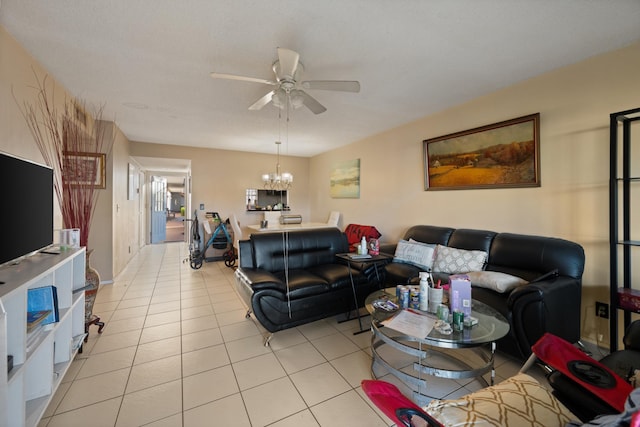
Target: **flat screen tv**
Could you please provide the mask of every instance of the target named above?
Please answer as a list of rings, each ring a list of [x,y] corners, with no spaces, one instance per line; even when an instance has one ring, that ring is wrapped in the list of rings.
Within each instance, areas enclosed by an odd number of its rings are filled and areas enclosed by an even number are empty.
[[[22,257],[52,245],[53,241],[53,200],[54,196],[53,183],[53,171],[50,167],[0,152],[0,168],[3,185],[2,196],[3,200],[0,212],[0,222],[3,226],[2,237],[0,247],[0,265],[17,261]]]

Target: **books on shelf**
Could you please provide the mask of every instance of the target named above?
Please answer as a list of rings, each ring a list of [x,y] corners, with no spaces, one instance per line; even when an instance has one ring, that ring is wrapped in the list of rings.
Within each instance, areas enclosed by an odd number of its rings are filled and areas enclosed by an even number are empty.
[[[27,311],[27,335],[39,326],[41,326],[43,321],[51,314],[52,310],[41,310],[37,311]]]
[[[47,310],[29,311],[27,313],[27,324],[26,347],[27,353],[30,353],[37,345],[40,341],[40,339],[44,330],[45,320],[50,317],[52,313],[52,309],[45,309]]]
[[[43,335],[44,329],[44,325],[40,322],[32,331],[28,332],[26,342],[26,350],[29,354],[33,349],[37,347],[37,345],[40,341],[40,337]]]
[[[33,313],[45,311],[49,311],[49,314],[39,322],[44,325],[60,321],[59,320],[59,316],[57,290],[55,286],[45,286],[41,287],[28,289],[27,300],[27,313]]]

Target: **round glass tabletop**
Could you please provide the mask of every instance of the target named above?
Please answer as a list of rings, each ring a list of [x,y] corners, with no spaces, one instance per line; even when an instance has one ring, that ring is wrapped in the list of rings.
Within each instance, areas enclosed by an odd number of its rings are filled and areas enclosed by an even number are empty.
[[[396,288],[388,288],[371,293],[365,300],[366,308],[372,317],[372,325],[378,333],[395,340],[413,341],[443,348],[458,348],[473,347],[497,341],[508,333],[510,327],[504,316],[491,307],[477,300],[472,300],[472,317],[478,318],[478,324],[471,326],[466,326],[460,331],[454,331],[448,335],[440,333],[435,327],[426,337],[409,337],[405,334],[388,327],[384,327],[381,322],[394,316],[397,312],[390,312],[374,307],[374,302],[387,299],[397,303]],[[416,312],[437,319],[434,314],[412,310]]]

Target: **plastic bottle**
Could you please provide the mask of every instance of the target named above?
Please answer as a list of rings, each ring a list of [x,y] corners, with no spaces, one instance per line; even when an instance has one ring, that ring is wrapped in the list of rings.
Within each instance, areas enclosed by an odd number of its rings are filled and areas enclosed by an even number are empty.
[[[363,236],[361,240],[361,250],[360,254],[367,254],[368,250],[367,249],[367,245],[366,238]]]
[[[419,306],[420,311],[428,311],[428,292],[429,288],[428,273],[424,272],[420,272],[420,283]]]

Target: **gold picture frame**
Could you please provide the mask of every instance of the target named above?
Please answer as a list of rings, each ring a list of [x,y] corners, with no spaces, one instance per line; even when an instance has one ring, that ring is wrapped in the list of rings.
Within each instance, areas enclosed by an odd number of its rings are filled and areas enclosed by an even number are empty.
[[[106,155],[102,153],[74,152],[66,152],[64,155],[63,181],[72,186],[84,187],[88,187],[92,186],[96,189],[106,189],[105,165]]]
[[[445,190],[499,188],[540,187],[539,140],[540,112],[529,115],[423,141],[424,173],[425,190]]]

